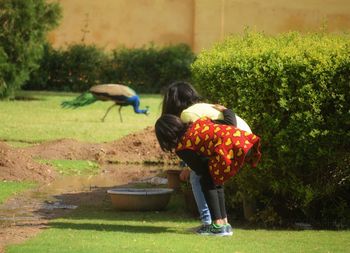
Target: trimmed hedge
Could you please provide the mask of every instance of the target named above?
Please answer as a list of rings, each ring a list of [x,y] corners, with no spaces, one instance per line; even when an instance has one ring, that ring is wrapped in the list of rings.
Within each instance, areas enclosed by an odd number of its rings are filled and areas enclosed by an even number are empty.
[[[107,54],[101,49],[93,45],[76,44],[68,46],[67,50],[55,49],[49,44],[46,44],[44,51],[44,55],[41,61],[39,69],[31,74],[30,80],[26,84],[24,88],[32,90],[42,90],[65,91],[73,91],[80,92],[88,90],[94,83],[100,83],[100,79],[102,75],[101,71],[108,60]]]
[[[241,36],[232,36],[207,51],[200,53],[192,68],[194,82],[204,96],[209,97],[212,101],[226,105],[247,121],[255,133],[262,137],[262,161],[256,169],[243,169],[227,188],[239,191],[235,196],[245,196],[256,199],[258,211],[253,218],[257,221],[274,224],[289,220],[298,219],[317,222],[333,221],[350,222],[350,168],[349,164],[350,152],[350,41],[348,35],[331,35],[317,34],[301,35],[297,33],[289,33],[274,37],[259,33],[247,32]],[[237,203],[237,198],[230,200],[232,209]]]
[[[54,49],[51,45],[46,45],[44,57],[42,59],[40,69],[32,74],[30,79],[25,86],[26,89],[42,90],[73,91],[79,92],[87,90],[93,85],[101,83],[121,83],[129,86],[133,88],[138,92],[144,92],[155,93],[160,91],[163,87],[176,80],[189,80],[191,75],[190,67],[196,57],[188,45],[181,44],[163,47],[156,47],[152,45],[148,47],[130,49],[124,48],[114,49],[110,54],[94,45],[74,44],[65,49]]]
[[[5,94],[7,88],[6,81],[6,74],[9,70],[8,69],[10,68],[10,64],[8,64],[7,60],[7,56],[2,47],[0,47],[0,94]]]
[[[195,61],[195,56],[188,45],[184,44],[179,44],[177,45],[162,47],[156,47],[152,45],[148,47],[130,49],[124,48],[115,49],[112,53],[112,58],[107,68],[104,73],[105,83],[109,80],[119,80],[123,83],[136,89],[140,92],[156,93],[160,92],[162,88],[166,86],[170,83],[177,80],[189,80],[191,76],[190,66]]]

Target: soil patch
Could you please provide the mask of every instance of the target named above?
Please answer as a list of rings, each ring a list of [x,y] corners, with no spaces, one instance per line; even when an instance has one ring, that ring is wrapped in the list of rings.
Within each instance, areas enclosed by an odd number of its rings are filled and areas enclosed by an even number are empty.
[[[149,127],[140,132],[131,134],[113,142],[99,144],[95,143],[80,142],[72,139],[63,139],[47,142],[30,147],[24,148],[21,150],[31,156],[47,159],[69,159],[94,160],[104,163],[111,162],[144,163],[160,163],[171,164],[177,161],[175,156],[171,154],[162,151],[156,139],[154,129],[153,127]]]
[[[175,164],[178,160],[173,154],[167,153],[162,151],[156,139],[153,126],[137,133],[131,134],[114,142],[104,143],[92,143],[82,142],[72,139],[62,139],[43,143],[29,147],[16,149],[9,146],[5,142],[0,142],[0,180],[11,180],[16,181],[27,180],[39,182],[48,182],[53,180],[57,175],[52,167],[47,165],[36,162],[35,159],[58,159],[81,160],[90,160],[99,162],[101,164],[115,163],[142,164]]]
[[[30,155],[23,151],[12,148],[4,143],[0,142],[0,180],[22,181],[24,180],[29,181],[44,182],[48,182],[54,179],[56,174],[53,168],[47,165],[41,164],[34,161]]]
[[[104,174],[117,185],[121,185],[129,182],[156,175],[160,171],[140,169],[140,164],[173,164],[178,162],[177,158],[173,155],[162,151],[156,139],[153,127],[149,127],[140,132],[131,134],[125,137],[115,141],[107,143],[92,143],[82,142],[72,139],[64,139],[47,142],[24,148],[13,148],[3,142],[0,142],[0,180],[22,181],[27,180],[38,182],[44,187],[57,181],[58,175],[52,167],[44,164],[38,163],[36,159],[73,159],[97,161],[101,166],[101,174]],[[61,209],[48,210],[43,207],[46,203],[41,200],[36,201],[29,197],[24,193],[9,200],[1,206],[13,208],[15,217],[15,210],[25,210],[31,215],[22,220],[17,218],[12,220],[0,221],[0,253],[4,251],[5,245],[19,243],[35,235],[47,227],[49,219],[61,216],[70,211],[69,210]],[[103,201],[109,201],[106,198],[106,188],[100,187],[95,187],[92,183],[85,190],[77,189],[71,189],[65,192],[61,191],[55,201],[61,201],[66,204],[73,205],[79,205],[85,203],[94,203],[98,205]],[[118,169],[114,168],[117,166],[121,167]]]

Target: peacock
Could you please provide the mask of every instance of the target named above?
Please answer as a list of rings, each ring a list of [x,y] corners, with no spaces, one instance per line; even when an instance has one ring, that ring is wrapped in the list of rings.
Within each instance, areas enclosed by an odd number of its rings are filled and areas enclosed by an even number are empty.
[[[127,86],[120,84],[101,84],[93,86],[86,92],[75,98],[74,100],[61,102],[61,106],[64,108],[76,108],[84,106],[89,105],[97,101],[112,101],[115,103],[109,107],[106,112],[101,121],[104,121],[106,117],[109,112],[114,106],[119,105],[119,109],[120,121],[123,122],[121,112],[122,107],[132,105],[135,113],[149,115],[149,108],[147,105],[145,109],[139,109],[140,103],[140,99],[134,90]]]

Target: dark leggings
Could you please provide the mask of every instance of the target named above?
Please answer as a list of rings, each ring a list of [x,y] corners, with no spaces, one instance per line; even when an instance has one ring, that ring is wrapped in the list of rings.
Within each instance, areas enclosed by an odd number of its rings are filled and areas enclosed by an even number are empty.
[[[199,170],[195,172],[200,175],[201,175],[201,179],[200,181],[202,189],[203,192],[210,212],[212,220],[223,219],[227,217],[225,202],[224,189],[222,185],[215,185],[212,180],[211,176],[210,176],[208,168],[202,168]]]

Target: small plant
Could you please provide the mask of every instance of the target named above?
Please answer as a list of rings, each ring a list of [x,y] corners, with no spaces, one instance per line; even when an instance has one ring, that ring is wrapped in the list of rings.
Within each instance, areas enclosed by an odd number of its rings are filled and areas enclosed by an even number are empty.
[[[59,173],[65,175],[79,175],[96,174],[100,168],[98,164],[94,162],[85,160],[40,160],[41,163],[45,163],[54,166]]]
[[[180,188],[181,192],[185,192],[192,191],[192,188],[190,183],[188,179],[187,181],[181,181],[180,186]]]

